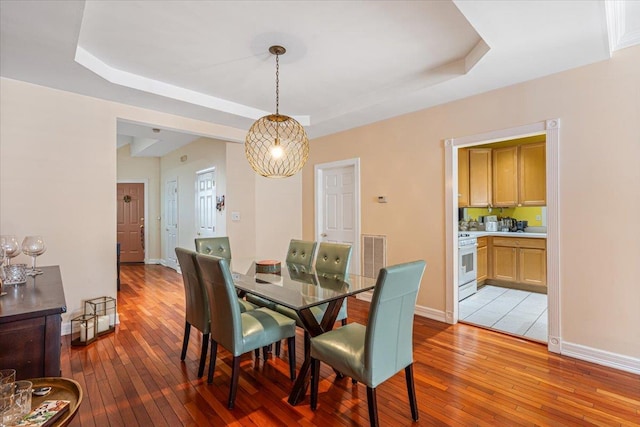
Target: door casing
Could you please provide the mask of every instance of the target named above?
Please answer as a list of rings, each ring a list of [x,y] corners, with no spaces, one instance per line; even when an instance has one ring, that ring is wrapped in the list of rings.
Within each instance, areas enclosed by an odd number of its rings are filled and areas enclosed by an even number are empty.
[[[547,180],[546,184],[547,206],[547,279],[548,309],[548,350],[560,354],[562,349],[561,330],[560,292],[559,237],[559,141],[560,119],[556,118],[526,125],[458,138],[445,140],[446,212],[446,306],[445,321],[452,324],[458,323],[458,312],[457,263],[457,242],[458,222],[457,218],[458,184],[458,148],[467,147],[540,134],[546,134],[546,162]]]

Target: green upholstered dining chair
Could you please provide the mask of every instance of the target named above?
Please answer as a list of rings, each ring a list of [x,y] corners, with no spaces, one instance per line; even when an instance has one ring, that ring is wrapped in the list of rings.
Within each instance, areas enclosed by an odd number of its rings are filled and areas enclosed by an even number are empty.
[[[200,360],[198,372],[198,378],[202,377],[206,360],[210,333],[210,322],[208,302],[206,292],[201,283],[200,277],[196,265],[195,252],[178,247],[175,250],[183,278],[185,293],[185,326],[182,350],[181,355],[181,360],[184,361],[186,356],[190,336],[191,326],[193,326],[202,332],[202,342]]]
[[[371,426],[378,426],[376,396],[376,387],[404,368],[411,411],[413,420],[418,421],[418,413],[413,376],[413,320],[417,295],[425,265],[425,261],[415,261],[381,269],[377,281],[371,303],[367,326],[356,323],[352,323],[318,336],[311,338],[311,407],[314,411],[317,406],[320,362],[325,362],[338,371],[366,385],[369,414]]]
[[[210,320],[208,300],[206,290],[202,283],[199,271],[196,265],[196,252],[179,247],[175,249],[183,279],[185,290],[185,329],[181,356],[181,360],[184,361],[186,356],[190,335],[191,326],[195,327],[203,333],[202,341],[200,361],[198,372],[198,378],[202,377],[205,365],[210,333]],[[241,312],[252,310],[258,307],[238,297],[238,304]]]
[[[352,249],[351,245],[336,243],[321,242],[318,249],[315,264],[315,268],[318,279],[329,279],[342,280],[348,276],[348,272]],[[278,305],[275,310],[293,319],[299,327],[303,328],[303,325],[296,312],[290,308]],[[323,317],[328,304],[322,304],[311,308],[312,313],[319,323]],[[340,310],[336,319],[341,321],[342,325],[347,324],[347,301],[345,297],[342,303]],[[304,336],[305,353],[309,344],[309,336],[306,330]]]
[[[317,242],[307,241],[292,239],[290,242],[285,262],[296,266],[298,271],[302,270],[306,270],[306,272],[310,272],[312,268],[317,246]]]
[[[196,238],[195,241],[196,252],[201,254],[212,255],[217,257],[226,258],[227,260],[231,260],[231,252],[230,243],[228,237],[210,237],[208,238]]]
[[[293,268],[297,271],[311,272],[316,248],[316,242],[298,240],[296,239],[291,239],[287,252],[286,260],[287,268]],[[273,310],[277,310],[276,304],[270,301],[255,295],[247,295],[246,300],[256,305],[269,308]],[[276,352],[279,356],[279,345]]]
[[[212,383],[216,361],[218,343],[227,349],[233,356],[231,383],[228,404],[228,408],[233,408],[237,389],[240,366],[240,356],[286,338],[288,342],[288,350],[290,374],[291,380],[295,380],[295,321],[267,308],[262,308],[242,313],[236,302],[237,298],[232,276],[226,259],[197,254],[196,259],[202,280],[207,292],[211,319],[211,355],[209,364],[208,383]]]
[[[319,246],[315,264],[316,273],[319,277],[332,278],[336,278],[340,279],[348,276],[352,251],[352,246],[347,244],[335,243],[321,242]],[[340,320],[343,326],[347,324],[347,299],[345,299],[341,307],[336,320]],[[323,310],[326,309],[326,305],[320,306]]]

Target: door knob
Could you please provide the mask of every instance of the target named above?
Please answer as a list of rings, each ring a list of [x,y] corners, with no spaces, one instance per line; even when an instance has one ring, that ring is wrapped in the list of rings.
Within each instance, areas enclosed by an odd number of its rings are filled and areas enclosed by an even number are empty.
[[[322,233],[321,236],[322,237],[327,237],[327,234],[326,233]]]

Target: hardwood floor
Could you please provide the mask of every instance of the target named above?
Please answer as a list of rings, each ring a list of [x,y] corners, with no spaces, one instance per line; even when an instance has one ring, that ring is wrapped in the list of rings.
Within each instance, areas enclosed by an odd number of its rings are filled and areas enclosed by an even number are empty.
[[[282,358],[271,357],[266,363],[247,354],[243,359],[235,410],[226,409],[231,369],[231,354],[219,347],[214,383],[208,386],[205,377],[197,379],[201,335],[193,329],[186,362],[180,361],[184,322],[184,295],[181,276],[166,267],[131,265],[122,267],[118,307],[120,322],[116,331],[83,348],[70,346],[70,336],[63,337],[62,374],[80,381],[86,396],[72,426],[286,426],[346,426],[369,425],[365,386],[353,383],[347,378],[339,380],[328,366],[322,364],[318,408],[314,413],[309,406],[309,396],[298,406],[290,406],[286,401],[292,385],[288,378],[288,361],[284,345]],[[545,346],[467,325],[449,325],[416,316],[414,327],[414,371],[420,419],[415,425],[445,425],[512,426],[516,425],[581,426],[589,425],[640,426],[640,376],[549,353]],[[402,371],[377,389],[380,423],[384,426],[406,426],[413,425]],[[349,302],[349,321],[365,323],[369,304],[352,298]],[[299,366],[303,359],[303,335],[298,330],[297,357]]]

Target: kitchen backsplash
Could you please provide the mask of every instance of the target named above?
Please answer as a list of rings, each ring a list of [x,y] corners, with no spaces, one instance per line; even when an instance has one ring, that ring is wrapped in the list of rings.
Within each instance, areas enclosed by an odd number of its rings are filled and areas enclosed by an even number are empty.
[[[492,208],[490,212],[488,208],[466,208],[466,213],[465,218],[477,220],[479,216],[495,215],[501,217],[506,217],[515,218],[518,220],[524,220],[528,221],[528,226],[531,227],[546,226],[546,207],[516,207],[512,208]]]

